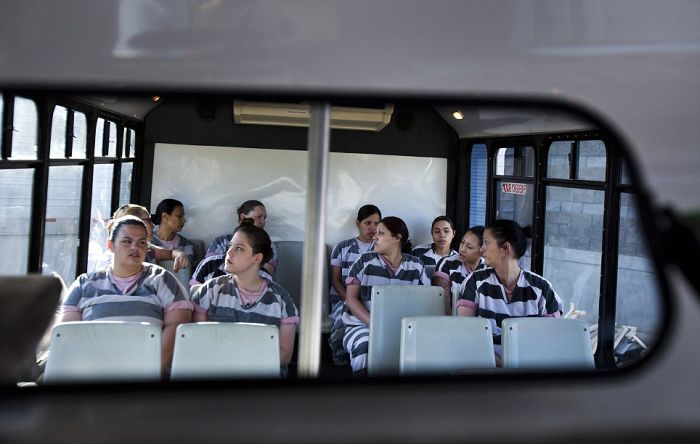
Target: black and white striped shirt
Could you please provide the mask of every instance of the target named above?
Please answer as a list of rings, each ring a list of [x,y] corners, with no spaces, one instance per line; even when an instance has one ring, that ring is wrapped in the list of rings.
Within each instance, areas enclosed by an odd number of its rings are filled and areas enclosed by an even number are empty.
[[[502,320],[513,317],[541,317],[545,316],[558,317],[562,315],[562,304],[561,300],[547,280],[536,274],[522,269],[514,289],[510,295],[498,279],[495,270],[491,268],[485,268],[474,272],[463,284],[457,305],[475,309],[477,316],[489,319],[494,337],[500,338]]]

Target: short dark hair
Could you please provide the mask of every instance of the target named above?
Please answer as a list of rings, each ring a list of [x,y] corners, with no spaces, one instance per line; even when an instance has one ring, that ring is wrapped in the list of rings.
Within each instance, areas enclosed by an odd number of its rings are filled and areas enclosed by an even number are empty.
[[[263,203],[257,200],[247,200],[241,204],[241,206],[237,208],[236,212],[239,220],[241,219],[241,217],[249,213],[257,207],[260,206],[264,207]]]
[[[389,231],[395,236],[400,235],[401,237],[401,251],[404,253],[410,253],[412,245],[409,239],[409,232],[407,226],[403,220],[397,217],[393,216],[389,216],[382,219],[380,223],[384,224]]]
[[[241,222],[239,226],[235,229],[233,234],[240,232],[246,235],[251,245],[254,254],[262,253],[263,257],[261,264],[267,263],[272,257],[273,252],[271,239],[265,230],[254,225],[253,219],[248,218],[244,218]]]
[[[108,239],[114,241],[121,229],[125,225],[130,225],[141,226],[147,233],[147,228],[144,222],[139,218],[135,216],[128,215],[119,218],[115,220],[111,223],[111,227]]]
[[[377,206],[370,204],[366,204],[361,207],[358,211],[357,218],[357,223],[369,217],[374,214],[378,214],[379,218],[382,218],[381,212]]]
[[[528,246],[528,240],[531,236],[531,226],[522,227],[516,222],[512,220],[502,219],[498,219],[487,224],[486,229],[490,230],[499,247],[502,247],[504,242],[508,242],[512,247],[517,259],[519,259],[526,253]]]
[[[181,201],[174,199],[168,198],[161,201],[157,206],[155,214],[152,215],[152,220],[155,225],[159,225],[162,220],[162,214],[166,213],[170,215],[177,207],[182,207],[184,210],[184,206]]]

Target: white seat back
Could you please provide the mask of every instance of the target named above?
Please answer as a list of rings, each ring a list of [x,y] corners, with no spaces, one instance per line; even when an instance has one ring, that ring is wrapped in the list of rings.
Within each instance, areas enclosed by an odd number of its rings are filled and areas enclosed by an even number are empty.
[[[189,290],[189,282],[191,278],[191,269],[190,267],[179,269],[176,273],[174,270],[174,260],[162,260],[158,261],[158,265],[164,268],[173,274],[177,279],[183,286],[185,290]]]
[[[271,378],[280,378],[279,336],[277,327],[263,324],[204,322],[178,325],[176,335],[171,372],[171,380],[194,378],[266,377]]]
[[[53,329],[49,354],[45,368],[44,383],[71,382],[124,381],[158,381],[161,373],[161,327],[154,324],[111,321],[81,321],[57,324]]]
[[[401,332],[400,365],[401,374],[417,374],[436,373],[449,374],[458,373],[471,369],[495,368],[495,362],[492,333],[489,320],[483,318],[469,317],[432,316],[430,317],[407,317],[402,320]]]
[[[372,291],[372,303],[370,317],[370,327],[368,361],[368,374],[373,375],[397,375],[399,371],[401,332],[401,321],[404,317],[417,316],[439,316],[444,314],[443,290],[439,287],[414,285],[395,285],[391,286],[373,286]]]
[[[584,320],[556,318],[528,317],[526,318],[513,318],[505,319],[502,324],[502,341],[503,365],[510,368],[557,369],[595,369],[588,324]]]

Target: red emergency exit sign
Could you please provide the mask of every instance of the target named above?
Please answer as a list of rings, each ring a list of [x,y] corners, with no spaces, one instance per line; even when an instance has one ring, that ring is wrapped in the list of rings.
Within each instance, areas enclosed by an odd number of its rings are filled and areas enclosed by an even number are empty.
[[[503,193],[523,195],[526,194],[527,189],[527,185],[522,183],[515,183],[505,182],[501,184],[502,191]]]

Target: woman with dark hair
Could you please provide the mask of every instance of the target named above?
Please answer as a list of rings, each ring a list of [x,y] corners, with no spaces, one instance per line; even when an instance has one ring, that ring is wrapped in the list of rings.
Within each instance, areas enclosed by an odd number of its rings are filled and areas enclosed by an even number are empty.
[[[404,221],[397,217],[389,217],[383,219],[379,222],[374,239],[374,249],[362,255],[352,266],[346,280],[346,307],[342,317],[345,328],[343,343],[345,350],[349,353],[353,372],[362,374],[367,367],[367,360],[371,303],[371,288],[375,285],[431,285],[423,264],[418,258],[407,253],[411,248],[408,229]]]
[[[436,265],[439,260],[445,257],[455,256],[458,253],[450,247],[455,235],[454,225],[450,218],[446,216],[438,216],[433,221],[431,227],[432,243],[420,245],[414,248],[411,254],[417,257],[426,265]]]
[[[147,227],[142,220],[134,216],[126,216],[113,221],[107,245],[108,249],[113,252],[113,260],[110,266],[93,272],[80,275],[69,288],[62,308],[63,314],[62,321],[113,321],[148,322],[163,326],[162,341],[162,367],[164,371],[171,362],[176,328],[179,324],[190,322],[193,308],[185,290],[174,275],[157,265],[144,262],[148,246]]]
[[[153,234],[153,244],[168,249],[181,251],[189,256],[190,263],[194,263],[194,253],[193,246],[185,237],[178,234],[183,228],[186,222],[184,207],[181,201],[173,199],[164,199],[158,205],[155,213],[152,217],[152,221],[158,227]]]
[[[530,227],[522,228],[513,220],[495,220],[487,225],[484,231],[481,252],[489,268],[476,271],[464,282],[458,304],[458,316],[478,316],[490,319],[495,344],[500,344],[501,326],[503,319],[514,317],[537,316],[560,317],[562,313],[562,302],[547,280],[536,274],[521,268],[518,261],[526,252],[530,235]]]
[[[432,285],[443,287],[445,299],[445,314],[449,316],[452,312],[452,301],[451,297],[453,289],[459,289],[464,281],[475,271],[486,267],[485,262],[481,255],[481,247],[483,244],[483,238],[484,226],[473,226],[467,231],[462,238],[457,257],[446,257],[439,260],[432,278]]]
[[[236,223],[239,224],[245,219],[251,219],[256,227],[263,229],[265,228],[267,216],[266,209],[263,203],[257,200],[247,200],[236,209],[237,217]],[[205,255],[206,258],[213,256],[220,256],[222,260],[229,248],[231,238],[234,234],[230,233],[216,237],[209,246]],[[267,262],[263,264],[263,269],[273,276],[278,266],[277,252],[274,243],[272,245],[272,256]]]
[[[254,225],[254,220],[244,219],[239,227],[234,231],[225,260],[227,274],[208,281],[197,290],[192,298],[194,305],[194,322],[206,321],[263,323],[277,326],[279,330],[280,361],[283,367],[283,374],[291,360],[295,339],[296,326],[299,322],[298,310],[288,293],[281,285],[260,276],[260,267],[272,257],[272,243],[267,233],[261,228]]]
[[[381,219],[381,211],[375,205],[367,204],[359,209],[355,223],[358,230],[358,236],[340,242],[333,248],[330,259],[331,267],[331,286],[330,290],[331,322],[331,329],[329,341],[333,359],[336,365],[347,364],[348,356],[343,347],[344,325],[341,318],[346,297],[346,290],[345,281],[352,265],[363,254],[372,250],[374,237],[376,233],[378,223]]]

